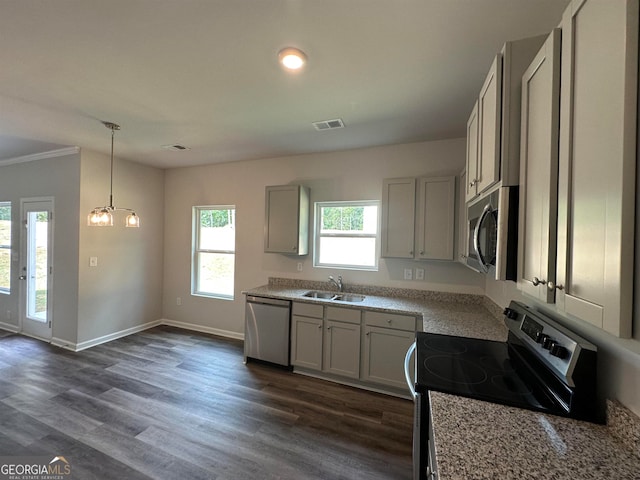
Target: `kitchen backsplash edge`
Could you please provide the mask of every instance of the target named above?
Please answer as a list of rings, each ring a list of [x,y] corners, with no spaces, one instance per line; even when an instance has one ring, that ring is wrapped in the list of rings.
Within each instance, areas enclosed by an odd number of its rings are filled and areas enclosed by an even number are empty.
[[[470,305],[484,305],[484,296],[480,295],[456,293],[439,292],[435,291],[399,288],[352,284],[346,283],[344,291],[348,293],[356,293],[366,295],[397,297],[419,300],[426,300],[438,302],[457,302]],[[269,277],[268,282],[269,286],[285,287],[298,289],[321,290],[327,290],[331,291],[336,289],[329,282],[275,277]]]

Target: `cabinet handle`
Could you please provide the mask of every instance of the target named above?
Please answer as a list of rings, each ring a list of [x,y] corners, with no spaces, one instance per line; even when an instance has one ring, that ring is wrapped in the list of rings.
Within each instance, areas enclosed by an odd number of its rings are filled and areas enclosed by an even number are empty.
[[[534,286],[543,285],[547,284],[546,280],[542,279],[542,280],[537,277],[534,277],[533,282],[532,282]]]
[[[392,323],[392,319],[387,319],[387,323],[390,324]]]
[[[409,255],[413,255],[414,254],[413,250],[410,250],[409,253]]]
[[[425,252],[422,250],[420,251],[420,255],[424,255]]]
[[[369,336],[370,334],[369,330],[367,333],[366,331],[366,336]]]
[[[475,186],[477,182],[477,179],[475,179],[471,181],[469,185],[471,187]]]
[[[322,327],[322,325],[318,325],[318,329],[321,329]]]
[[[547,287],[550,290],[548,291],[560,290],[564,290],[564,286],[560,284],[557,285],[552,282],[548,282]]]
[[[297,251],[295,250],[297,249],[295,245],[293,248],[292,246],[292,251]]]

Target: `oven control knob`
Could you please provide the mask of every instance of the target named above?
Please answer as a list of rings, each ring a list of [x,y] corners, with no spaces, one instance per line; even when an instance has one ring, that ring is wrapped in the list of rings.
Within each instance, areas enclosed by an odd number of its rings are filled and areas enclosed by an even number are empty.
[[[568,353],[566,348],[554,341],[551,344],[549,351],[550,354],[561,359],[564,359]]]
[[[557,342],[547,335],[545,335],[545,337],[542,343],[542,347],[545,349],[550,350],[551,346]]]
[[[508,307],[504,309],[503,314],[508,318],[512,320],[515,320],[519,314],[514,310]]]

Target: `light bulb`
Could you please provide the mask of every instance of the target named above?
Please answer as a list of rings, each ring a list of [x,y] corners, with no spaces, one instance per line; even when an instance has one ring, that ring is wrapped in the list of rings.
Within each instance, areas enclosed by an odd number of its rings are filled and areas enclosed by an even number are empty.
[[[278,57],[280,62],[286,69],[291,70],[298,70],[302,68],[306,62],[306,55],[301,50],[291,47],[289,47],[284,49],[279,52]]]

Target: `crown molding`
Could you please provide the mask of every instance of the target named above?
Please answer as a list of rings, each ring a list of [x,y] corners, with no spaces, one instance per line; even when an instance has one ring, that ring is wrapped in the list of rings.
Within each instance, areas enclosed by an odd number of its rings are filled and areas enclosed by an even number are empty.
[[[72,147],[67,147],[50,151],[21,156],[2,160],[0,160],[0,167],[4,166],[35,161],[51,158],[75,154],[80,153],[80,147],[76,146],[70,146]]]

